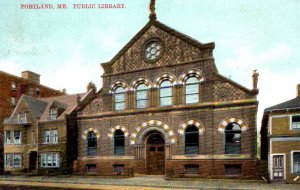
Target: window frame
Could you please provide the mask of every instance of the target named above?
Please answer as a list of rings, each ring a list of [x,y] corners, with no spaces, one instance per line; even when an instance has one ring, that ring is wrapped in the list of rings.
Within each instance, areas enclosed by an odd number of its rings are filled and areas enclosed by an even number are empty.
[[[14,130],[13,133],[13,144],[18,145],[16,144],[21,144],[21,130]],[[18,132],[19,132],[19,137],[18,135],[19,138],[17,142],[16,138],[15,133]]]
[[[148,107],[148,87],[146,83],[142,82],[138,84],[135,89],[135,107],[138,109],[143,109]],[[138,92],[145,92],[146,94],[146,98],[138,98]],[[146,103],[145,102],[145,107],[138,107],[138,102],[140,102],[141,101],[145,101]],[[145,88],[141,89],[137,89],[142,85],[145,85],[146,88],[144,89]]]
[[[5,140],[4,144],[12,144],[12,140],[11,135],[12,135],[11,130],[5,130]],[[10,135],[7,135],[7,131],[9,134]]]
[[[120,130],[122,129],[118,129],[114,131],[113,136],[113,147],[114,145],[113,150],[114,151],[113,154],[115,156],[124,156],[125,154],[125,135],[124,131]],[[116,140],[124,140],[122,141],[123,145],[117,146],[116,145]],[[118,132],[118,131],[122,133],[123,134],[119,134],[118,136],[116,136],[116,132]],[[122,152],[121,153],[117,153],[119,149],[122,149]]]
[[[197,76],[193,75],[189,76],[184,80],[184,103],[187,104],[196,104],[200,102],[200,80]],[[198,89],[197,87],[198,92],[196,93],[189,93],[188,95],[187,91],[187,87],[189,86],[193,86],[191,85],[198,85]],[[187,102],[187,98],[188,96],[192,96],[194,95],[198,95],[197,98],[198,99],[197,102]],[[191,83],[187,83],[187,81],[191,78],[196,78],[198,82]]]
[[[17,83],[14,81],[12,81],[11,84],[11,88],[12,90],[16,90],[17,88]]]
[[[241,127],[238,123],[234,122],[232,122],[228,123],[225,127],[224,132],[224,153],[227,155],[237,155],[241,154],[242,150],[241,151],[242,147],[242,131]],[[227,142],[226,141],[228,133],[227,129],[226,131],[227,126],[231,125],[229,124],[235,124],[239,126],[239,130],[230,130],[229,132],[232,132],[228,134],[236,134],[238,133],[240,134],[239,141],[240,139],[239,144],[239,153],[231,153],[233,152],[228,153],[227,150],[227,146],[229,146]]]
[[[299,170],[299,172],[295,172],[294,169],[294,156],[293,158],[294,153],[299,153],[300,155],[300,150],[295,150],[291,151],[291,172],[292,174],[296,174],[299,175],[300,174],[300,168]],[[300,167],[300,159],[299,161],[299,167]]]
[[[126,89],[122,86],[117,86],[114,88],[113,95],[113,105],[114,111],[122,111],[126,109]],[[116,101],[116,95],[123,95],[122,101]],[[122,108],[123,109],[117,109],[117,104],[123,105]],[[120,88],[124,89],[123,90],[122,92],[115,92]]]
[[[22,154],[20,153],[13,153],[12,160],[12,166],[15,167],[22,167]],[[17,165],[15,165],[15,157],[18,156],[19,156],[19,164]]]
[[[41,167],[44,168],[59,168],[60,166],[60,154],[57,152],[44,152],[46,153],[41,153],[40,155],[41,163]],[[50,161],[50,165],[49,167],[48,162],[49,161]],[[48,160],[48,157],[50,158],[52,158]]]
[[[300,115],[298,114],[293,114],[295,115],[290,115],[290,130],[300,130],[300,127],[299,128],[294,128],[293,125],[293,120],[292,122],[293,117],[300,117]],[[296,122],[299,123],[299,124],[296,124],[300,126],[300,123],[300,122]]]
[[[189,125],[185,128],[184,133],[184,150],[185,148],[184,153],[186,155],[199,155],[200,151],[199,152],[200,144],[199,142],[200,140],[199,134],[200,136],[199,128],[198,128],[194,125]],[[196,131],[197,130],[190,132],[188,132],[188,136],[189,135],[197,134],[197,153],[191,153],[186,150],[188,150],[187,147],[194,147],[192,146],[187,146],[187,141],[186,143],[187,136],[186,138],[187,132],[185,131],[189,128],[193,128],[192,127],[198,130]]]
[[[86,147],[87,147],[86,150],[86,155],[91,157],[92,156],[96,156],[97,154],[97,150],[98,142],[96,133],[94,131],[90,131],[87,133],[86,144],[87,142]],[[91,140],[92,139],[96,141],[95,144],[95,146],[93,147],[89,147],[89,140]],[[89,134],[93,134],[93,136],[91,137],[89,137]],[[92,150],[95,149],[95,151],[94,152],[90,150]]]
[[[4,156],[4,167],[7,166],[12,166],[13,165],[12,162],[12,153],[5,153]]]
[[[159,100],[159,106],[162,107],[172,106],[173,104],[174,99],[173,94],[173,88],[174,86],[172,81],[168,78],[164,79],[159,83],[158,91],[159,95],[158,98],[159,96],[158,100],[159,98],[158,102]],[[167,96],[161,96],[162,93],[161,92],[162,89],[171,89],[171,95]],[[162,105],[162,99],[164,98],[171,98],[171,103],[166,105]],[[161,87],[164,82],[165,82],[167,81],[172,85],[170,86],[165,86]]]

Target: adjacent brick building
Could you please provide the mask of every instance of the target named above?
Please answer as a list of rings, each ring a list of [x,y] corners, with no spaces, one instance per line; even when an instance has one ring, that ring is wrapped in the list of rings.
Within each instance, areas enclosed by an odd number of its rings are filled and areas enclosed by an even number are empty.
[[[268,169],[269,177],[272,182],[277,181],[291,183],[300,183],[300,114],[300,83],[297,87],[297,97],[295,98],[279,104],[265,109],[262,121],[261,134],[261,160],[268,160]]]
[[[202,43],[171,28],[156,20],[156,15],[152,9],[149,21],[126,45],[111,61],[102,64],[104,71],[102,88],[96,95],[78,114],[78,159],[74,163],[74,171],[78,174],[108,175],[117,174],[165,174],[169,176],[194,176],[210,178],[257,178],[256,165],[257,161],[256,138],[256,118],[258,102],[256,98],[258,93],[257,84],[258,73],[254,72],[253,77],[253,90],[248,89],[225,77],[219,73],[215,64],[213,55],[214,43]]]
[[[22,72],[22,77],[20,77],[1,71],[0,72],[0,129],[0,167],[2,172],[3,166],[3,122],[4,118],[9,117],[16,105],[22,94],[26,94],[33,97],[45,97],[56,96],[65,94],[65,93],[48,87],[40,84],[40,75],[30,71],[26,71]]]
[[[89,88],[89,92],[80,94],[59,96],[47,98],[36,98],[26,95],[22,95],[16,107],[10,117],[5,119],[4,124],[4,131],[5,135],[4,142],[4,168],[5,172],[16,173],[21,173],[28,172],[38,174],[65,174],[72,173],[73,160],[77,158],[77,129],[76,114],[81,104],[84,104],[95,92],[95,88]]]

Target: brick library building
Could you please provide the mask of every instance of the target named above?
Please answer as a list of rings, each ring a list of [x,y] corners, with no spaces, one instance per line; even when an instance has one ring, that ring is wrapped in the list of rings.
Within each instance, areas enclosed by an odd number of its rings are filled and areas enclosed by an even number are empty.
[[[175,176],[195,176],[207,178],[230,178],[253,179],[257,177],[257,146],[256,141],[257,137],[256,120],[258,103],[257,98],[258,91],[257,87],[258,73],[254,72],[252,77],[253,83],[253,89],[248,89],[233,81],[221,75],[218,71],[213,57],[214,43],[202,43],[169,27],[157,20],[154,8],[150,6],[150,20],[109,62],[101,64],[104,70],[103,79],[103,86],[77,115],[78,125],[78,156],[73,165],[74,173],[82,175],[142,174]]]

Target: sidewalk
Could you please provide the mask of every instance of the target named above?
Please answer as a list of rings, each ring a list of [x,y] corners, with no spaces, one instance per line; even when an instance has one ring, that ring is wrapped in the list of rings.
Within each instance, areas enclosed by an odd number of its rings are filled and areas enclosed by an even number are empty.
[[[298,190],[300,189],[300,185],[292,184],[267,184],[262,181],[223,180],[209,179],[187,179],[165,180],[163,176],[140,176],[129,178],[120,178],[92,176],[20,176],[0,176],[0,185],[22,185],[36,187],[60,188],[81,189],[98,189],[109,190],[113,189],[120,190],[118,189],[138,190],[143,189],[147,190],[160,189],[168,190],[187,189],[222,189],[227,190],[231,189],[248,190],[264,190],[285,189]]]

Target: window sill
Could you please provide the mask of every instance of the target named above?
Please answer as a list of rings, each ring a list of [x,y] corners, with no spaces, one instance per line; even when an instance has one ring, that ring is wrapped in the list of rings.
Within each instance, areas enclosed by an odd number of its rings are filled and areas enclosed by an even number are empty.
[[[41,168],[48,169],[52,169],[59,168],[59,166],[52,167],[48,166],[50,167],[42,166],[41,167]]]
[[[195,157],[199,155],[200,154],[184,154],[185,156],[190,157]]]

